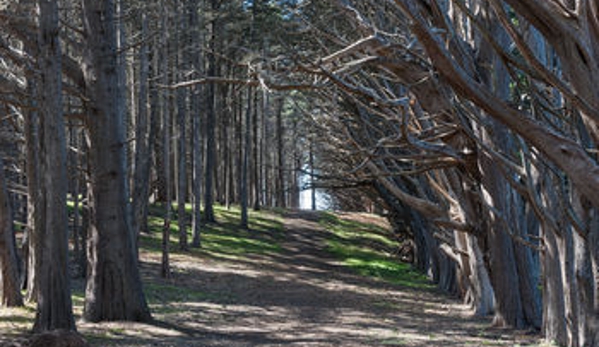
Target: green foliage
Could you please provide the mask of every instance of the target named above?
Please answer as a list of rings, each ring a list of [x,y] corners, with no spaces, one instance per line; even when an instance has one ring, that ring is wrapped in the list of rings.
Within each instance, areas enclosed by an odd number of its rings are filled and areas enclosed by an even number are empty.
[[[343,264],[351,268],[361,275],[377,278],[388,282],[402,285],[407,287],[419,289],[433,289],[434,285],[429,281],[427,277],[413,270],[410,264],[403,263],[393,255],[393,251],[397,248],[398,244],[393,238],[391,232],[380,227],[354,221],[344,220],[331,213],[321,213],[320,224],[330,232],[330,236],[327,242],[328,250],[343,262]]]

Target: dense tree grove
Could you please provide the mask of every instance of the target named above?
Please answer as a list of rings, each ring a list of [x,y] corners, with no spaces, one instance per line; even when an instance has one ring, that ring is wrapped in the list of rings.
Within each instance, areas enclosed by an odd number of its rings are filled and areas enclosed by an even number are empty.
[[[27,290],[26,299],[37,302],[36,330],[74,329],[70,296],[70,266],[86,277],[85,319],[91,321],[116,320],[151,321],[142,286],[137,255],[138,236],[149,231],[147,218],[150,203],[165,204],[162,275],[169,276],[170,223],[178,223],[180,250],[202,246],[202,223],[215,222],[213,204],[241,206],[241,226],[248,227],[248,210],[266,207],[299,208],[301,189],[312,189],[311,207],[316,205],[316,188],[327,193],[330,206],[347,210],[367,210],[385,214],[409,250],[405,256],[442,288],[469,303],[476,315],[493,316],[495,325],[540,330],[547,339],[571,347],[599,345],[599,169],[596,146],[599,136],[599,7],[594,0],[302,0],[82,1],[22,0],[0,5],[0,272],[2,305],[21,305],[19,286]],[[14,240],[17,228],[22,251]],[[74,256],[68,257],[69,236]]]

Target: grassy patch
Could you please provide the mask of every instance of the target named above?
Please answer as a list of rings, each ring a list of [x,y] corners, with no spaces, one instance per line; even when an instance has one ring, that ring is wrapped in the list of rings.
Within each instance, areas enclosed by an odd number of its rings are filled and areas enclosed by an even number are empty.
[[[393,239],[390,232],[380,227],[349,220],[344,220],[331,213],[321,213],[320,224],[330,232],[330,237],[327,242],[328,250],[343,262],[343,264],[353,269],[361,275],[375,278],[413,288],[424,289],[430,289],[434,288],[430,281],[423,275],[413,270],[411,265],[402,262],[391,254],[398,245]]]
[[[202,301],[208,298],[208,294],[188,288],[184,286],[180,286],[169,284],[150,282],[145,285],[144,289],[150,305],[157,304],[161,304],[167,302],[195,302]]]
[[[202,225],[201,238],[202,246],[200,250],[192,250],[192,255],[206,255],[228,259],[236,259],[248,254],[259,254],[278,253],[281,249],[278,241],[283,237],[283,222],[282,218],[268,211],[250,211],[249,220],[249,231],[240,227],[240,213],[239,208],[234,207],[227,209],[221,206],[215,206],[216,223]],[[148,223],[151,233],[147,235],[142,235],[141,246],[150,251],[161,251],[161,237],[163,225],[164,208],[160,206],[151,206]],[[178,244],[179,236],[179,229],[175,215],[170,227],[171,231],[170,243],[174,246]],[[190,225],[187,231],[189,241],[193,237]],[[176,247],[172,247],[171,251],[178,253]],[[186,206],[187,211],[191,213],[191,206]]]
[[[30,331],[33,325],[33,321],[35,316],[35,304],[27,304],[22,307],[14,307],[10,308],[2,307],[0,309],[0,346],[2,343],[3,339],[11,340],[10,339],[27,335]]]

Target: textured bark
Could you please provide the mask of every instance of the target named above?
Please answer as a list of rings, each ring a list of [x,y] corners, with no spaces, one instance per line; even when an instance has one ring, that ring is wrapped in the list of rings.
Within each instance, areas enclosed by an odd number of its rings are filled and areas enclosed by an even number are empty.
[[[15,237],[14,232],[10,200],[7,189],[2,158],[0,158],[0,284],[0,305],[10,307],[23,305],[23,299],[20,290],[18,272],[18,262]]]
[[[584,149],[575,142],[545,127],[519,110],[514,108],[489,91],[454,60],[439,42],[422,15],[421,7],[413,1],[395,1],[409,15],[412,21],[412,30],[424,47],[436,68],[446,79],[448,83],[457,94],[471,101],[481,109],[523,138],[566,173],[576,186],[587,187],[582,191],[584,195],[595,207],[599,206],[599,167],[587,154]]]
[[[171,278],[170,261],[170,243],[172,207],[172,186],[170,158],[171,152],[171,123],[170,112],[167,100],[164,100],[163,111],[163,120],[164,124],[163,135],[163,153],[165,157],[164,167],[165,187],[166,197],[164,223],[163,221],[162,242],[161,275],[163,278]]]
[[[39,0],[38,4],[40,13],[39,21],[40,25],[38,66],[41,74],[39,89],[41,160],[40,171],[42,192],[40,196],[41,201],[36,212],[41,214],[44,228],[36,231],[35,252],[40,261],[36,270],[38,283],[37,307],[33,330],[37,332],[58,329],[75,330],[70,291],[70,279],[68,255],[68,220],[66,206],[67,183],[66,160],[66,141],[62,99],[62,85],[61,54],[58,33],[58,5],[56,1]]]
[[[277,169],[275,188],[276,192],[276,206],[284,208],[286,207],[286,193],[284,165],[285,160],[284,155],[284,144],[283,137],[284,139],[283,112],[283,100],[277,100],[276,111],[275,109],[276,125],[276,147]]]
[[[179,231],[179,248],[182,250],[188,250],[187,225],[187,216],[185,207],[187,200],[188,183],[187,178],[187,143],[186,139],[187,109],[187,89],[179,89],[176,96],[177,102],[177,129],[176,133],[177,145],[176,155],[177,169],[177,192],[176,196],[177,202],[177,220]],[[186,57],[181,51],[179,54],[179,69],[186,72],[187,64],[185,61]],[[180,45],[185,44],[185,40],[181,40]],[[183,26],[180,30],[185,30],[187,26]],[[180,21],[185,23],[185,20]]]
[[[470,277],[471,289],[473,292],[473,305],[475,314],[481,316],[486,316],[493,313],[495,304],[494,297],[495,299],[494,291],[487,268],[485,265],[484,258],[476,237],[472,235],[464,235],[467,239],[468,259],[468,263],[470,267]]]
[[[198,85],[192,89],[190,104],[190,115],[192,119],[191,129],[192,145],[192,161],[193,165],[192,170],[192,247],[201,247],[201,204],[202,188],[203,148],[202,123],[201,118],[203,113],[201,105],[202,87]],[[190,26],[192,29],[192,39],[193,47],[198,49],[202,46],[203,40],[202,41],[203,33],[199,33],[200,21],[197,9],[198,1],[189,1],[190,11]],[[197,54],[192,61],[192,66],[197,73],[202,73],[203,69],[202,54]]]
[[[150,182],[150,166],[152,158],[150,150],[150,141],[148,111],[148,95],[149,63],[147,37],[147,30],[148,21],[146,15],[142,13],[142,30],[140,39],[142,43],[139,50],[139,80],[138,107],[137,118],[135,124],[135,160],[133,177],[132,198],[132,229],[138,240],[140,232],[148,232],[147,220]]]
[[[257,91],[254,96],[254,110],[252,122],[252,178],[251,178],[253,202],[253,210],[256,211],[260,210],[262,202],[261,192],[260,185],[261,180],[260,173],[261,173],[260,166],[261,164],[259,156],[259,140],[258,136],[259,126],[258,120],[259,116],[259,109],[258,104],[259,98],[259,94]]]
[[[314,155],[314,146],[312,142],[310,142],[309,149],[309,156],[310,178],[310,186],[311,186],[310,190],[311,210],[314,211],[317,209],[316,198],[315,173],[315,171],[314,164],[315,166]]]
[[[214,222],[215,220],[213,205],[214,203],[214,172],[216,164],[216,141],[215,136],[216,126],[215,105],[216,101],[215,84],[210,82],[207,87],[206,98],[206,139],[207,143],[206,152],[206,159],[204,181],[205,185],[204,192],[204,218],[206,222]],[[209,46],[213,53],[216,46],[217,31],[217,19],[213,19],[210,25],[210,33]],[[215,76],[216,70],[216,60],[214,54],[208,54],[208,76]],[[218,2],[215,0],[210,0],[212,11],[218,10]]]
[[[544,275],[543,288],[543,321],[542,332],[544,337],[549,341],[555,341],[558,345],[563,346],[567,345],[567,324],[565,316],[564,286],[560,263],[558,246],[556,236],[553,230],[548,226],[543,226],[542,230],[545,243],[545,250],[542,255],[543,271]]]
[[[110,0],[95,1],[83,0],[84,27],[86,42],[83,64],[88,102],[88,114],[87,123],[90,147],[89,160],[90,172],[88,196],[90,215],[90,228],[88,238],[88,272],[84,318],[93,322],[108,320],[150,321],[151,317],[143,291],[135,249],[134,235],[131,228],[130,209],[127,185],[125,132],[123,125],[123,114],[119,113],[118,100],[124,97],[118,87],[116,39],[116,33],[114,13],[114,2]]]
[[[162,112],[162,122],[163,126],[161,136],[163,163],[161,175],[164,179],[164,183],[165,213],[162,230],[161,253],[161,276],[164,278],[171,278],[170,259],[170,241],[171,227],[172,205],[172,191],[171,168],[171,109],[171,100],[167,92],[162,94],[162,102],[161,106]],[[168,65],[168,61],[164,55],[162,63],[163,69],[163,80],[168,81],[168,73],[166,73]],[[168,16],[162,16],[161,23],[162,29],[166,31],[169,26],[168,20]],[[164,53],[168,53],[168,47],[166,37],[163,37],[162,42]],[[161,5],[163,12],[166,12],[166,2],[161,0]]]
[[[241,172],[240,192],[241,216],[240,226],[245,229],[249,229],[248,220],[248,209],[249,201],[248,190],[249,181],[248,183],[250,148],[251,132],[251,128],[252,98],[252,89],[248,87],[247,104],[245,114],[245,119],[243,131],[244,136],[243,145],[243,154]]]
[[[36,278],[39,259],[35,250],[35,245],[39,234],[35,231],[43,229],[43,224],[39,213],[35,212],[40,208],[40,200],[37,195],[41,194],[40,186],[39,165],[40,161],[39,132],[39,115],[37,111],[33,110],[28,112],[25,118],[25,130],[26,152],[27,189],[28,195],[27,208],[28,212],[27,223],[27,228],[25,234],[23,247],[25,260],[23,284],[26,290],[26,302],[37,302],[38,282]],[[28,89],[34,97],[38,91],[34,81],[29,81]]]

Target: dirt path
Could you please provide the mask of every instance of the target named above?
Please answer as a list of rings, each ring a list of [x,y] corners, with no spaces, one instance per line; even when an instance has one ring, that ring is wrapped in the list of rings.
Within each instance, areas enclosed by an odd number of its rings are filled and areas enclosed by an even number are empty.
[[[169,291],[183,285],[199,295],[182,293],[179,302],[157,310],[157,324],[139,324],[105,323],[98,325],[79,324],[80,330],[94,342],[94,335],[103,340],[110,339],[118,346],[225,346],[229,347],[256,346],[499,346],[527,345],[531,338],[524,336],[517,338],[509,332],[488,328],[488,322],[469,318],[464,307],[438,294],[427,292],[418,292],[357,276],[336,262],[325,250],[324,234],[313,213],[295,212],[288,215],[285,222],[286,231],[281,254],[253,256],[243,261],[227,262],[218,261],[194,262],[182,257],[172,260],[177,272],[174,279],[159,285],[158,290]],[[155,273],[157,264],[146,258],[145,271]]]

